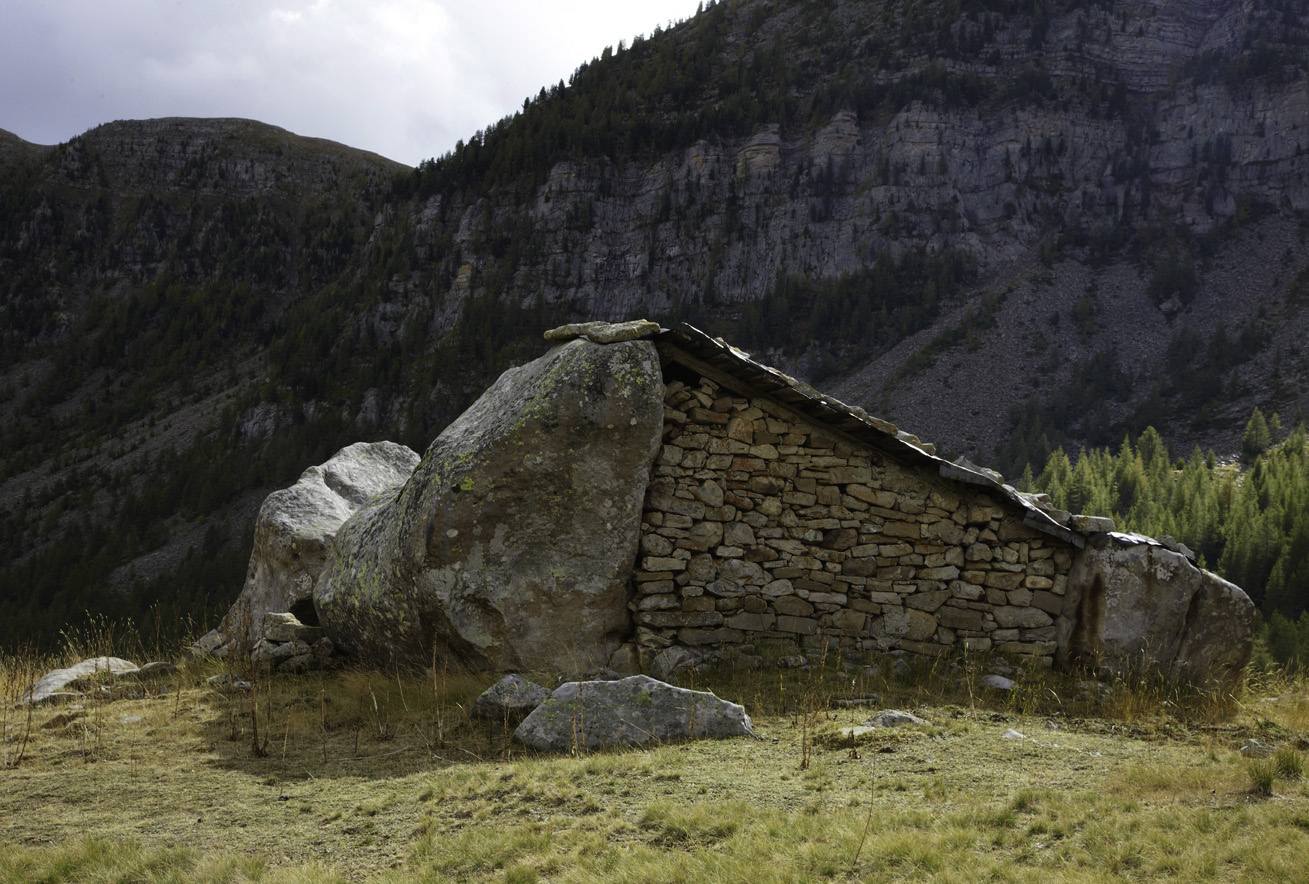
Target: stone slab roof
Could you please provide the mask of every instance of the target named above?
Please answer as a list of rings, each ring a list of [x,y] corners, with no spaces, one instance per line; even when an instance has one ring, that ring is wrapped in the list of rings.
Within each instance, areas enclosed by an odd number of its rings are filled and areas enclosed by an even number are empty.
[[[979,487],[1023,511],[1024,525],[1080,548],[1084,543],[1084,533],[1062,526],[1032,498],[1005,484],[999,473],[973,465],[962,459],[953,463],[936,456],[935,447],[883,420],[870,415],[861,407],[849,405],[773,368],[756,361],[745,352],[684,322],[671,329],[663,329],[650,336],[666,360],[676,361],[721,383],[734,381],[742,392],[766,396],[782,403],[817,425],[835,429],[863,444],[908,463],[936,471],[942,478]],[[1107,527],[1098,523],[1094,526],[1101,532]]]

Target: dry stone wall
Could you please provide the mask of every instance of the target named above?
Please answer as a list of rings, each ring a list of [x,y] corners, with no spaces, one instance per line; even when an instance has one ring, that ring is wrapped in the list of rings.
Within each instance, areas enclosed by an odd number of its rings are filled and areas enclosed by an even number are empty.
[[[954,483],[812,424],[774,400],[737,395],[702,377],[694,387],[675,380],[666,386],[664,442],[653,470],[643,514],[641,548],[631,601],[638,649],[645,666],[668,647],[784,660],[815,648],[838,646],[847,660],[896,651],[936,657],[961,648],[1018,655],[1037,665],[1050,665],[1056,650],[1054,619],[1061,613],[1073,556],[1066,543],[1024,526],[1018,509],[961,483]]]

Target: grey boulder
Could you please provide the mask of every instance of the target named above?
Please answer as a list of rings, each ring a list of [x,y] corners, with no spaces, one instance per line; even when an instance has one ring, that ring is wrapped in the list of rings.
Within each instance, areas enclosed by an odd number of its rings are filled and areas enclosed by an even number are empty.
[[[926,721],[912,714],[898,710],[888,710],[877,713],[864,723],[864,727],[877,728],[891,728],[909,725],[926,725]]]
[[[1239,681],[1252,652],[1257,613],[1252,602],[1240,588],[1194,565],[1185,555],[1138,535],[1108,534],[1090,537],[1075,559],[1062,612],[1056,623],[1060,663],[1082,662],[1110,675],[1122,676],[1145,671],[1161,672],[1209,690],[1231,690]]]
[[[519,725],[512,738],[529,747],[545,751],[590,750],[699,738],[753,735],[752,722],[743,707],[708,693],[679,688],[640,674],[616,681],[570,682],[559,687]]]
[[[510,722],[516,724],[520,722],[550,696],[550,691],[546,688],[520,676],[511,674],[506,676],[477,697],[470,712],[471,717]]]
[[[576,338],[531,363],[505,372],[483,396],[434,440],[407,484],[369,503],[339,531],[314,592],[314,604],[328,636],[345,651],[372,662],[427,665],[439,658],[482,669],[571,671],[603,664],[629,635],[628,585],[636,556],[644,494],[662,432],[663,384],[659,357],[649,340],[602,345]]]
[[[271,493],[264,501],[255,524],[254,545],[243,589],[226,616],[224,633],[231,639],[246,627],[251,648],[262,637],[267,613],[287,612],[312,596],[313,586],[322,569],[330,545],[341,526],[374,496],[399,487],[411,474],[419,461],[418,454],[405,446],[386,441],[373,443],[356,443],[339,451],[323,464],[307,468],[293,486]]]
[[[263,638],[272,642],[293,642],[300,641],[311,644],[322,638],[323,634],[321,627],[308,626],[302,623],[290,612],[267,612],[263,619]]]
[[[86,659],[70,667],[50,671],[35,682],[23,695],[20,702],[24,704],[38,704],[58,700],[70,693],[64,690],[75,682],[103,673],[107,675],[138,670],[137,664],[124,659],[110,656],[102,656]]]

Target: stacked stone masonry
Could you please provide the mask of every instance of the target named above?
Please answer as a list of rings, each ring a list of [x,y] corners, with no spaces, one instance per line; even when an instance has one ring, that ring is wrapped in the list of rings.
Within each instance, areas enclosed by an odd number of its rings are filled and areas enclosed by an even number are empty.
[[[1056,650],[1054,621],[1062,609],[1073,552],[1064,542],[1023,525],[1021,511],[969,486],[948,481],[810,423],[774,400],[735,395],[703,377],[695,387],[674,379],[666,387],[664,439],[647,496],[631,604],[638,647],[644,658],[675,645],[765,658],[836,645],[848,659],[899,650],[934,657],[964,649],[1018,655],[1037,665],[1050,665]]]

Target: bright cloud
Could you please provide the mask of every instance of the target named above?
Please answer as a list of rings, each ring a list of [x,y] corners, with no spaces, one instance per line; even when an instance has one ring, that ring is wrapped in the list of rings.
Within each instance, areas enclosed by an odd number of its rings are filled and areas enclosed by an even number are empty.
[[[328,138],[412,164],[450,149],[455,142],[520,107],[524,98],[563,78],[606,47],[693,15],[699,0],[574,0],[565,5],[524,0],[283,0],[272,8],[258,0],[196,4],[159,0],[61,0],[52,4],[16,0],[6,8],[0,46],[0,127],[37,143],[58,143],[110,120],[174,116],[254,118],[304,135]]]

